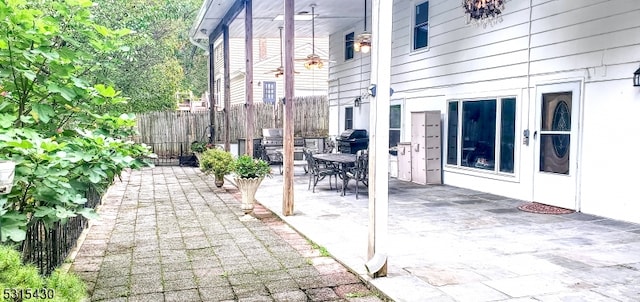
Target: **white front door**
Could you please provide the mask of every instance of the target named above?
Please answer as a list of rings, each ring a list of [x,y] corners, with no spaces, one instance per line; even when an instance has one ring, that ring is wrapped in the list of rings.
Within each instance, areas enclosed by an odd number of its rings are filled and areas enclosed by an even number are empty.
[[[576,195],[577,181],[577,157],[579,142],[579,120],[580,82],[566,83],[536,86],[536,125],[533,135],[535,149],[534,186],[534,201],[546,204],[574,210],[578,209],[578,203]]]

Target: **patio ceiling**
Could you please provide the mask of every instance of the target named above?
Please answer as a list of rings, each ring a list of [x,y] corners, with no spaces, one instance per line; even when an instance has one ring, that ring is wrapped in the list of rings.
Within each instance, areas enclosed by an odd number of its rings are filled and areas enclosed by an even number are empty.
[[[345,29],[364,18],[364,0],[295,0],[295,15],[311,15],[311,5],[316,3],[315,12],[315,37],[327,37],[332,33]],[[274,21],[275,16],[284,15],[284,0],[253,0],[253,29],[255,38],[279,38],[278,27],[282,25],[284,21]],[[221,23],[224,17],[236,1],[230,0],[205,0],[190,32],[192,39],[207,39],[209,33]],[[244,23],[244,10],[241,11],[230,25],[229,30],[230,38],[239,38],[245,36]],[[307,38],[312,37],[312,20],[296,20],[295,25],[295,36]],[[367,9],[370,10],[370,0],[368,0]]]

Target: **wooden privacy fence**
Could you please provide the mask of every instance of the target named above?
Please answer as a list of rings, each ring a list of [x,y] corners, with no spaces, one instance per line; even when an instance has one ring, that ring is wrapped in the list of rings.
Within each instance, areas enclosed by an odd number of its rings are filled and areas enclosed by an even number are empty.
[[[210,126],[209,111],[190,112],[176,111],[143,113],[137,116],[137,126],[138,136],[135,137],[135,141],[147,144],[153,147],[155,153],[162,158],[173,158],[190,152],[189,146],[192,141],[209,141]],[[304,137],[324,137],[328,135],[329,113],[327,96],[294,97],[294,126],[295,136]],[[255,137],[261,137],[263,128],[282,128],[283,106],[281,101],[276,104],[254,103],[255,112],[254,125]],[[239,138],[244,138],[246,131],[246,109],[244,104],[231,105],[229,112],[230,128],[230,143],[236,143]],[[222,143],[224,139],[225,127],[224,111],[215,111],[215,143]]]

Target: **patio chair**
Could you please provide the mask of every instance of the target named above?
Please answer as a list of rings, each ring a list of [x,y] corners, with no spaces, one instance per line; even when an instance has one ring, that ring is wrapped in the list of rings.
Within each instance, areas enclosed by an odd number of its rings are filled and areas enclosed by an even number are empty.
[[[309,176],[308,189],[311,189],[311,185],[313,182],[313,188],[312,192],[315,193],[315,188],[318,182],[328,176],[329,180],[330,189],[333,189],[331,182],[331,178],[334,177],[335,178],[336,188],[338,187],[337,182],[337,176],[339,173],[339,171],[333,167],[325,165],[321,163],[313,157],[313,152],[307,149],[303,149],[304,155],[307,162],[307,168]]]
[[[333,139],[329,138],[328,137],[325,141],[325,144],[324,148],[323,153],[332,153],[335,148],[335,142]]]
[[[354,179],[356,183],[355,186],[356,199],[358,199],[358,183],[360,182],[368,187],[368,152],[365,148],[365,150],[360,150],[356,152],[356,160],[354,166],[349,169],[346,174],[349,179]]]

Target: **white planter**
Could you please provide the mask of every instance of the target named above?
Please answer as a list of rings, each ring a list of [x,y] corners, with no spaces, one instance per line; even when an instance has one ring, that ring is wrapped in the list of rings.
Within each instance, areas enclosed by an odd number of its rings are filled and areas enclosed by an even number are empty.
[[[11,161],[0,160],[0,194],[9,194],[11,191],[13,185],[13,181],[15,172],[15,162]]]
[[[249,214],[253,211],[255,200],[255,194],[264,177],[258,178],[235,178],[235,181],[238,187],[242,194],[242,203],[241,207],[245,214]]]

